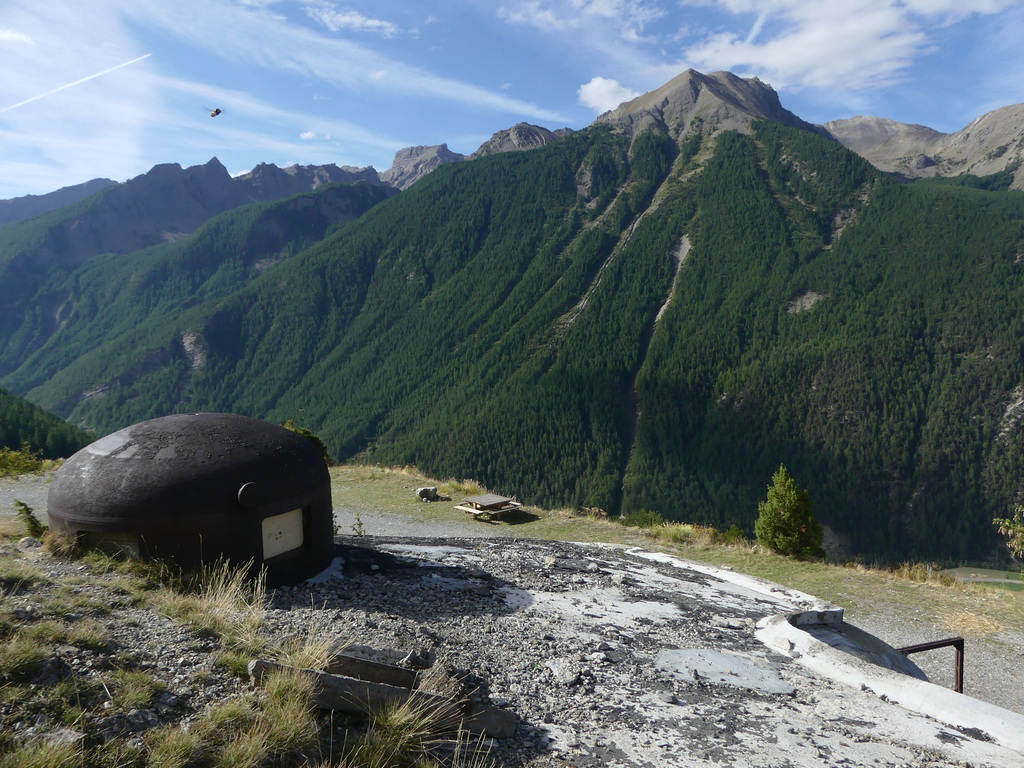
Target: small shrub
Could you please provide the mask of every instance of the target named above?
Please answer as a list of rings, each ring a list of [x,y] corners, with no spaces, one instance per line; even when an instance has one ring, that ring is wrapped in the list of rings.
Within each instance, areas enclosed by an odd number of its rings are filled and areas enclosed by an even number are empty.
[[[957,583],[957,579],[946,573],[941,567],[931,563],[905,562],[898,565],[890,565],[888,569],[890,573],[907,580],[918,582],[939,584],[945,586],[950,586]]]
[[[623,526],[632,527],[638,527],[644,529],[654,529],[665,524],[665,521],[660,512],[644,509],[630,511],[620,517],[619,521]]]
[[[813,508],[808,493],[797,484],[783,464],[772,478],[772,484],[768,488],[767,498],[758,505],[759,514],[755,524],[755,533],[758,542],[774,552],[803,559],[823,556],[822,544],[823,530],[813,513]]]
[[[316,446],[322,455],[325,461],[329,466],[332,463],[331,458],[323,441],[309,429],[295,426],[289,418],[283,426],[287,429],[308,439]]]
[[[18,516],[24,523],[27,535],[34,538],[42,539],[47,529],[34,514],[34,510],[26,503],[16,499],[13,502]]]
[[[1006,545],[1014,559],[1024,559],[1024,507],[1017,505],[1012,519],[994,519],[993,524],[997,526],[998,532],[1006,538]],[[1024,573],[1024,566],[1021,571]]]
[[[744,531],[734,524],[720,535],[720,541],[724,544],[732,546],[746,544],[747,540]]]
[[[27,442],[18,450],[11,448],[0,448],[0,477],[4,477],[36,472],[42,468],[42,451],[32,452]]]

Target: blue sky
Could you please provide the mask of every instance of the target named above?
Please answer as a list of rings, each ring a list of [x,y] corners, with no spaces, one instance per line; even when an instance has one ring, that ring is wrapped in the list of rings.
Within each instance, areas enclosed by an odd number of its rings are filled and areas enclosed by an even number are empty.
[[[620,102],[660,86],[689,67],[705,72],[725,69],[772,84],[786,107],[813,123],[865,113],[955,132],[986,111],[1024,100],[1024,0],[2,0],[0,16],[0,199],[47,192],[102,176],[122,182],[160,163],[202,164],[216,155],[234,175],[263,162],[388,167],[399,147],[447,143],[452,150],[468,154],[496,132],[523,120],[549,128],[581,128]],[[224,110],[212,119],[206,107]]]

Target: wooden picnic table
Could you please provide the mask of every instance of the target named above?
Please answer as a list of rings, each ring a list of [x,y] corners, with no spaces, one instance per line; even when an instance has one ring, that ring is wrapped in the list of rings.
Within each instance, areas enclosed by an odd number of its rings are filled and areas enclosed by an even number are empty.
[[[494,494],[484,494],[467,498],[454,508],[478,517],[483,515],[492,516],[498,516],[521,508],[522,504],[511,497],[507,497]]]

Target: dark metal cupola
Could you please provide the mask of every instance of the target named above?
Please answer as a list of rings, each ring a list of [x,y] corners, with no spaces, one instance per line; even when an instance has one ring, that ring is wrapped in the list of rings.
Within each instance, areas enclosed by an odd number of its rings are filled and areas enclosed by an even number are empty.
[[[113,546],[143,558],[164,557],[189,568],[226,559],[238,564],[249,562],[266,568],[269,586],[298,582],[327,568],[333,557],[333,516],[329,472],[320,451],[310,440],[280,426],[241,416],[219,413],[196,413],[167,416],[135,424],[94,442],[67,460],[56,474],[49,490],[48,508],[51,530],[77,536],[92,544]]]

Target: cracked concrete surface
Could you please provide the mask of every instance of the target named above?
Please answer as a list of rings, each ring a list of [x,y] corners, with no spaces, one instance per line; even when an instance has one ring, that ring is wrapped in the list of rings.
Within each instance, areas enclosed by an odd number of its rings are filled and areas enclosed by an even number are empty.
[[[427,572],[424,584],[444,582],[450,590],[461,580],[476,607],[460,611],[461,621],[434,623],[427,615],[419,616],[438,649],[451,648],[468,669],[474,664],[490,671],[488,690],[492,703],[515,710],[521,723],[519,735],[534,747],[521,764],[536,766],[794,766],[961,765],[1018,768],[1024,761],[1024,746],[1012,737],[1015,725],[1024,735],[1024,717],[887,669],[886,666],[916,667],[876,638],[863,644],[863,659],[830,645],[817,630],[842,628],[841,610],[796,591],[738,574],[635,548],[506,539],[477,540],[356,537],[346,541],[393,554]],[[924,690],[934,702],[947,698],[954,706],[926,711],[908,692]],[[846,644],[871,637],[853,630],[844,634]],[[388,584],[388,594],[401,595],[396,584]]]

